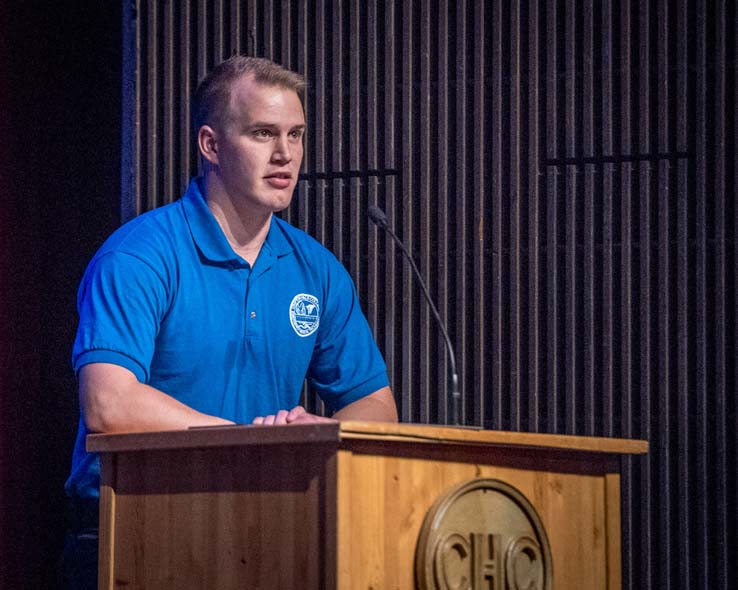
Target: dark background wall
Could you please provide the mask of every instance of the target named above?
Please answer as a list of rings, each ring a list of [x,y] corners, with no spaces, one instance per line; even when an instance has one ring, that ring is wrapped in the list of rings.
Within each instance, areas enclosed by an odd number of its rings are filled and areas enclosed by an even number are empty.
[[[0,557],[0,589],[34,589],[55,588],[54,575],[63,537],[63,485],[68,471],[77,418],[76,386],[70,366],[71,344],[76,325],[75,288],[88,260],[107,234],[119,224],[120,177],[121,13],[120,2],[32,2],[0,2]]]

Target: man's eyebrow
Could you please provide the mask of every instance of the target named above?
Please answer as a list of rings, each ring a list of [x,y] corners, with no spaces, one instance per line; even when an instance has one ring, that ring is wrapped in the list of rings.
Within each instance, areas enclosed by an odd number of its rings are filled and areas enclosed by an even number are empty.
[[[250,128],[277,128],[280,126],[279,123],[275,123],[263,122],[256,121],[248,124],[247,127]],[[290,127],[292,130],[299,129],[301,130],[306,128],[306,123],[302,123]]]

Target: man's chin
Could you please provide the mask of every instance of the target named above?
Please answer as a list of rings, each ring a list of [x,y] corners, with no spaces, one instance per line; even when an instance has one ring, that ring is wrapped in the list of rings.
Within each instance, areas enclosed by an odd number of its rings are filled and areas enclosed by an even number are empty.
[[[279,192],[284,192],[284,194],[276,195],[272,201],[272,213],[278,213],[287,209],[290,205],[293,197],[294,191],[294,187],[290,187],[290,188]]]

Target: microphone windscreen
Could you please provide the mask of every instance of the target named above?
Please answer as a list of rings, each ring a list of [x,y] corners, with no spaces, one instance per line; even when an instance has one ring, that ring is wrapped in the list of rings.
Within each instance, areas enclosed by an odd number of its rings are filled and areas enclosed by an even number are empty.
[[[371,220],[376,224],[381,227],[387,227],[387,217],[384,211],[379,208],[375,206],[370,206],[368,209],[368,215]]]

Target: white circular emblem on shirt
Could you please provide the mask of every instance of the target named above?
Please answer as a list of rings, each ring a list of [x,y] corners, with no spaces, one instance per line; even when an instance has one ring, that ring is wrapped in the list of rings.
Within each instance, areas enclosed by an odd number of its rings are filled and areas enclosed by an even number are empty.
[[[293,298],[289,309],[290,321],[293,328],[297,335],[301,337],[307,337],[316,331],[318,327],[320,316],[318,299],[314,296],[309,294],[301,293]]]

